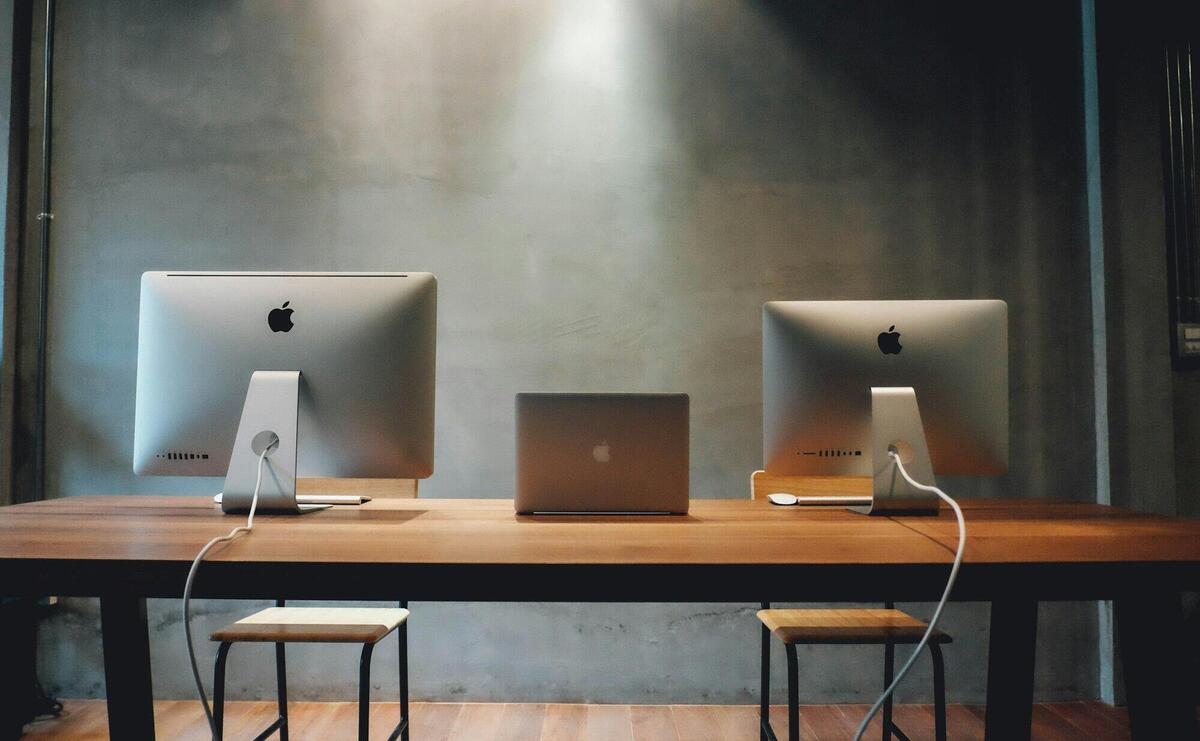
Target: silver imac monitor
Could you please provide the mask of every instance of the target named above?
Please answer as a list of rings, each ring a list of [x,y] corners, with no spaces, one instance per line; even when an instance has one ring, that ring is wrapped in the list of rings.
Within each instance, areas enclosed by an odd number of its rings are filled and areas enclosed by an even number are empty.
[[[248,510],[255,483],[259,454],[268,447],[258,508],[265,512],[301,512],[295,497],[295,477],[424,478],[432,474],[436,321],[436,279],[429,273],[146,272],[141,278],[133,467],[138,475],[191,476],[226,476],[221,502],[226,513]]]
[[[932,484],[933,474],[997,475],[1008,469],[1008,372],[1007,305],[1001,300],[923,300],[919,301],[771,301],[763,306],[763,442],[765,471],[778,476],[873,476],[876,511],[884,510],[890,492],[893,510],[937,508],[938,500],[898,486],[888,450],[895,447],[911,474]]]

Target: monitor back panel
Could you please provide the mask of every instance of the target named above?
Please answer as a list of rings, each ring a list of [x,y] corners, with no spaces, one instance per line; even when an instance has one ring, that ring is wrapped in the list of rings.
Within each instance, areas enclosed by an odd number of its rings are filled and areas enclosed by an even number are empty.
[[[999,300],[933,300],[925,301],[773,301],[763,306],[763,429],[764,469],[775,475],[871,476],[871,387],[914,387],[936,474],[998,475],[1006,470],[1008,455],[1008,351],[1006,303]]]
[[[221,273],[148,272],[142,276],[140,311],[133,468],[137,474],[222,476],[226,473],[251,374],[256,370],[297,370],[301,372],[298,429],[298,473],[302,476],[385,478],[422,478],[432,473],[436,320],[436,279],[429,273]]]
[[[522,394],[516,398],[517,456],[516,508],[518,513],[550,512],[687,513],[689,497],[689,402],[687,394]]]

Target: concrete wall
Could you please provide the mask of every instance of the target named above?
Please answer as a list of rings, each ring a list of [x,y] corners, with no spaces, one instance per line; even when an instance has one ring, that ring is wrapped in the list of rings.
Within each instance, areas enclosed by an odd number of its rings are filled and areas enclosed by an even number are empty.
[[[7,170],[9,157],[9,139],[8,135],[11,118],[10,104],[12,84],[13,30],[14,0],[0,0],[0,166],[0,170],[6,174],[0,178],[0,203],[6,203],[8,192]],[[3,233],[7,217],[6,210],[0,210],[0,233]],[[4,284],[0,279],[0,305],[2,305],[4,293]]]
[[[131,472],[138,274],[147,269],[405,269],[434,271],[440,277],[437,473],[421,487],[425,497],[511,496],[513,476],[512,398],[520,390],[676,390],[692,394],[693,497],[741,497],[760,458],[760,304],[767,299],[997,297],[1010,302],[1012,471],[996,480],[947,480],[955,494],[1090,498],[1093,492],[1088,253],[1084,227],[1077,8],[987,9],[718,0],[502,0],[495,2],[137,2],[61,3],[58,35],[49,368],[49,489],[52,496],[120,492],[212,493],[214,480],[136,479]],[[414,693],[425,699],[750,701],[757,682],[756,625],[750,605],[416,605],[412,626]],[[1094,697],[1096,690],[1095,608],[1055,604],[1042,611],[1037,687],[1041,698]],[[103,693],[95,604],[73,599],[42,631],[42,675],[51,689],[67,696]],[[854,648],[806,651],[802,671],[807,700],[866,700],[876,692],[881,654]],[[978,702],[985,686],[986,605],[956,605],[945,620],[957,641],[948,654],[951,697]],[[321,647],[289,655],[296,697],[349,697],[354,690],[353,651]],[[154,601],[151,607],[156,692],[167,697],[189,696],[176,601]],[[267,654],[248,649],[230,659],[234,695],[270,693]],[[251,608],[249,604],[199,603],[200,633]],[[924,667],[901,696],[929,696]]]

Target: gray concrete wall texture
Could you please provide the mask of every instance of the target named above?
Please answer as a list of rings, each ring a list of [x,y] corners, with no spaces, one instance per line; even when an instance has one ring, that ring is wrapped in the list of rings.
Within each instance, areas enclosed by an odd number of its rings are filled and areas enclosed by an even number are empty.
[[[7,171],[9,156],[9,139],[8,135],[11,118],[10,106],[12,82],[13,30],[14,0],[0,0],[0,160],[6,177],[0,177],[0,203],[7,203],[8,188]],[[6,211],[0,213],[0,233],[4,229],[7,215]],[[4,285],[0,280],[0,305],[2,305],[4,293]]]
[[[1038,23],[1014,25],[1023,11],[751,0],[499,0],[495,2],[121,2],[59,5],[49,366],[49,491],[53,497],[93,493],[213,493],[214,480],[137,479],[131,472],[138,277],[146,269],[431,270],[440,280],[436,474],[421,487],[429,497],[511,497],[513,482],[513,395],[524,390],[681,390],[692,394],[693,497],[743,497],[760,458],[760,305],[767,299],[999,297],[1010,305],[1012,468],[1003,478],[946,480],[952,493],[1089,498],[1093,490],[1089,312],[1080,125],[1078,20],[1075,7],[1037,7]],[[747,702],[755,698],[758,632],[751,605],[416,604],[412,630],[415,696],[442,699]],[[1097,680],[1095,607],[1067,603],[1042,610],[1037,683],[1040,698],[1094,697]],[[96,605],[72,599],[41,631],[42,673],[51,690],[70,697],[103,692]],[[806,650],[801,668],[806,701],[867,700],[877,691],[881,654],[869,648]],[[966,604],[948,610],[950,693],[955,700],[980,701],[985,681],[987,606]],[[294,651],[288,658],[296,697],[347,698],[354,692],[353,652],[329,647]],[[190,696],[176,600],[151,604],[155,688],[164,697]],[[230,658],[234,696],[270,694],[268,657],[249,648]],[[199,602],[199,633],[252,609],[251,603]],[[901,697],[929,697],[929,673],[922,667]],[[382,667],[376,677],[386,692],[395,682]]]

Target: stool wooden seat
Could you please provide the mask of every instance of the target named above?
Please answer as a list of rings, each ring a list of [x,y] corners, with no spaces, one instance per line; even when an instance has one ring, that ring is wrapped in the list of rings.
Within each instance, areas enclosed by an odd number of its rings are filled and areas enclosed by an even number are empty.
[[[407,619],[410,611],[399,608],[362,608],[286,607],[267,608],[214,632],[211,637],[216,642],[266,642],[375,643],[385,637]]]
[[[763,609],[756,616],[771,633],[785,644],[914,644],[919,642],[928,627],[926,623],[899,610],[874,608],[831,608],[827,609]],[[951,637],[936,628],[929,639],[931,643],[946,644],[952,641]]]
[[[770,638],[772,634],[783,643],[788,665],[788,693],[789,741],[799,741],[799,701],[797,645],[882,645],[884,649],[884,688],[892,684],[896,644],[918,644],[928,628],[928,624],[897,609],[890,603],[881,608],[770,609],[770,602],[763,602],[757,615],[761,623],[761,664],[760,741],[777,741],[769,719],[770,685]],[[757,470],[751,477],[751,499],[766,499],[768,492],[789,492],[799,498],[821,496],[870,495],[873,481],[868,477],[806,477],[773,475]],[[935,629],[928,644],[934,667],[935,739],[946,741],[946,720],[943,658],[940,646],[952,642],[950,635]],[[893,702],[889,696],[882,708],[883,740],[888,741],[895,735],[904,741],[908,738],[892,719]],[[779,507],[784,513],[795,507]]]

